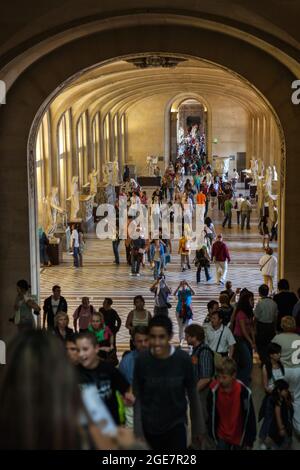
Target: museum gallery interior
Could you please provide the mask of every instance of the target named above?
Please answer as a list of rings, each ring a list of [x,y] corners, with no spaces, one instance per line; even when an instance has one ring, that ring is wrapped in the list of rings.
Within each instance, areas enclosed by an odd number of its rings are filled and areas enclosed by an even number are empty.
[[[300,206],[299,191],[300,155],[298,85],[300,78],[300,38],[299,25],[300,5],[295,2],[228,1],[157,0],[73,1],[54,1],[41,3],[12,1],[1,7],[0,34],[0,139],[1,169],[0,202],[2,221],[0,234],[1,284],[0,309],[0,339],[7,341],[16,334],[16,327],[11,320],[18,279],[27,280],[38,303],[41,307],[56,283],[68,301],[70,326],[74,326],[72,315],[85,295],[98,311],[106,297],[112,298],[123,323],[117,338],[120,354],[128,348],[128,330],[125,326],[127,315],[132,308],[134,295],[143,295],[148,310],[153,311],[155,298],[150,290],[153,280],[153,267],[145,255],[140,273],[129,264],[126,240],[118,245],[120,264],[111,239],[100,239],[96,226],[106,215],[103,204],[116,204],[119,196],[128,197],[128,205],[138,194],[149,202],[156,202],[154,191],[166,184],[165,203],[176,202],[180,189],[190,179],[197,188],[196,175],[211,188],[221,180],[233,185],[234,202],[240,193],[252,203],[251,229],[242,230],[236,220],[237,205],[233,205],[232,231],[223,220],[223,207],[211,201],[205,212],[213,221],[217,233],[222,233],[232,257],[227,277],[237,289],[246,286],[257,296],[262,277],[259,260],[263,254],[264,233],[260,223],[267,219],[270,229],[276,227],[276,237],[270,244],[278,261],[273,283],[285,277],[295,293],[300,285]],[[173,292],[181,281],[188,281],[195,291],[193,299],[194,321],[201,323],[205,320],[207,302],[220,294],[220,282],[197,283],[192,250],[191,261],[192,269],[183,267],[178,239],[173,242],[171,260],[164,273]],[[84,240],[83,263],[75,260],[72,230],[79,226]],[[41,252],[41,236],[47,239],[46,253]],[[191,218],[195,224],[196,189]],[[168,181],[173,169],[178,186]],[[170,308],[170,316],[175,318],[175,299]],[[174,343],[178,342],[179,327],[176,323]],[[43,322],[41,316],[34,316],[38,326]],[[204,205],[201,220],[201,231],[204,225]]]

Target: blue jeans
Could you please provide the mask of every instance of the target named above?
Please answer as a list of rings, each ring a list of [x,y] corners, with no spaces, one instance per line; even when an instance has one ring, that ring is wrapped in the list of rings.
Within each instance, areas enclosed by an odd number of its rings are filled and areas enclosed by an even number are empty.
[[[172,202],[174,193],[174,188],[170,187],[169,188],[170,199]]]
[[[154,261],[154,278],[155,280],[158,279],[159,273],[160,275],[161,265],[161,261]]]
[[[198,266],[196,276],[196,282],[199,283],[200,283],[201,275],[201,271],[202,267],[200,266]],[[203,268],[205,272],[206,279],[207,281],[211,279],[210,274],[209,276],[209,271],[208,266],[204,266]]]
[[[79,267],[79,247],[74,247],[73,249],[74,265],[75,267]]]
[[[113,240],[112,242],[113,250],[115,258],[115,260],[116,264],[120,264],[119,253],[119,248],[120,240]]]

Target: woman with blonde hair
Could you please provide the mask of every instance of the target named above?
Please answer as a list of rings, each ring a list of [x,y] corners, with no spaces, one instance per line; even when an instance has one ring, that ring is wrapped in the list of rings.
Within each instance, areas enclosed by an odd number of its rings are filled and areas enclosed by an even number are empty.
[[[58,337],[60,339],[65,342],[66,341],[74,335],[74,331],[70,328],[68,326],[69,322],[69,318],[66,312],[60,311],[56,314],[54,321],[54,332],[53,330],[54,335]]]

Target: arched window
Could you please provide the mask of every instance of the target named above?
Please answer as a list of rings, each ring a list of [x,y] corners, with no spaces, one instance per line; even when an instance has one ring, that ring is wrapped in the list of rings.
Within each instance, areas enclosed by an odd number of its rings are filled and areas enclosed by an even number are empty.
[[[113,160],[117,160],[118,161],[119,154],[118,143],[118,137],[119,139],[118,132],[118,115],[117,113],[114,117],[113,122],[113,130],[114,136],[113,134],[114,144],[114,149]]]
[[[60,204],[65,207],[65,203],[67,196],[67,148],[68,150],[67,143],[67,134],[66,117],[64,113],[59,121],[58,126],[57,136],[58,158],[58,176],[60,200]]]
[[[125,164],[126,160],[126,117],[124,112],[121,117],[121,137],[122,159],[122,163]]]
[[[106,162],[110,161],[111,157],[110,152],[110,117],[108,112],[104,120],[104,127],[103,131],[104,141],[105,161]]]
[[[94,168],[98,170],[100,170],[100,137],[99,132],[100,118],[99,113],[97,113],[94,118],[92,122],[92,168]]]
[[[37,190],[38,217],[38,223],[43,226],[43,201],[46,195],[45,186],[45,161],[44,156],[45,152],[44,141],[44,127],[41,123],[37,136],[36,145],[36,168]]]
[[[86,113],[83,113],[78,120],[76,129],[77,145],[77,156],[78,160],[79,178],[79,187],[82,188],[82,186],[88,182],[88,173],[87,150],[87,130]]]

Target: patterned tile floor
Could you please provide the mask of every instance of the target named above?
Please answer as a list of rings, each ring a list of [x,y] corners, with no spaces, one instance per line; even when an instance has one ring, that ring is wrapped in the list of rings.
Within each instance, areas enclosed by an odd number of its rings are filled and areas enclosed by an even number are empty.
[[[122,326],[117,338],[118,348],[120,352],[128,347],[128,333],[124,326],[127,314],[132,308],[134,295],[142,294],[146,301],[146,309],[153,311],[153,296],[149,289],[153,281],[153,275],[148,266],[142,269],[140,277],[130,277],[130,269],[126,263],[124,243],[121,241],[120,250],[121,264],[117,267],[113,262],[114,258],[110,240],[99,241],[94,230],[86,235],[86,249],[84,255],[84,267],[77,269],[73,267],[73,259],[70,254],[64,253],[63,263],[59,265],[41,269],[41,301],[51,294],[51,289],[54,284],[59,284],[62,289],[62,293],[68,302],[70,316],[80,303],[83,295],[89,296],[92,304],[97,308],[102,305],[103,297],[112,297],[114,301],[113,307],[117,310],[122,319]],[[223,214],[216,209],[209,213],[215,224],[218,231],[222,231],[225,240],[231,253],[232,261],[229,265],[227,279],[232,281],[234,288],[241,287],[247,287],[256,293],[258,288],[262,281],[262,277],[258,265],[258,261],[263,252],[262,247],[262,241],[257,229],[258,221],[256,214],[252,213],[251,230],[241,230],[237,225],[234,213],[233,229],[222,229],[221,225]],[[195,291],[193,302],[194,320],[201,323],[206,315],[206,305],[209,300],[218,298],[219,293],[222,289],[215,282],[196,284],[196,270],[192,262],[192,270],[180,273],[180,261],[177,252],[178,243],[174,242],[171,262],[168,266],[166,274],[167,283],[174,291],[181,280],[186,279]],[[174,322],[175,333],[174,342],[178,341],[175,313],[176,302],[173,296],[170,315]],[[214,276],[214,268],[212,264],[211,271]]]

